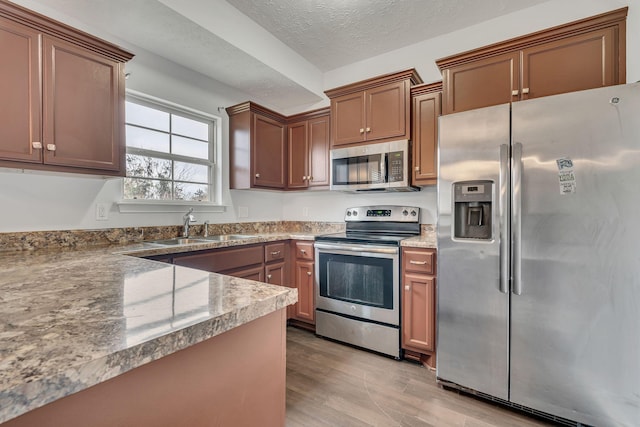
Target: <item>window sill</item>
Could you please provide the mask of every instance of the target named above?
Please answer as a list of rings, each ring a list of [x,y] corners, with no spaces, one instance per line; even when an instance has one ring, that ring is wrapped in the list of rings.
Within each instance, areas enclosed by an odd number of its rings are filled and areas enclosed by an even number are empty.
[[[193,208],[194,212],[226,212],[226,206],[216,204],[208,202],[180,201],[153,201],[131,200],[123,200],[116,203],[120,213],[183,213],[189,208]]]

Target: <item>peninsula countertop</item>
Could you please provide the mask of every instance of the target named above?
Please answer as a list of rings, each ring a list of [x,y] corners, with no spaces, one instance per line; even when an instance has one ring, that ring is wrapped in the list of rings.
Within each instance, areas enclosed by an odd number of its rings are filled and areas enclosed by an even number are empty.
[[[79,250],[49,250],[0,253],[0,423],[53,401],[107,380],[144,364],[203,341],[297,302],[297,290],[289,288],[171,265],[136,257],[191,250],[196,247],[166,247],[142,243],[131,245]],[[234,242],[205,243],[206,248],[233,246]],[[281,238],[304,238],[304,236],[266,236],[255,242]]]

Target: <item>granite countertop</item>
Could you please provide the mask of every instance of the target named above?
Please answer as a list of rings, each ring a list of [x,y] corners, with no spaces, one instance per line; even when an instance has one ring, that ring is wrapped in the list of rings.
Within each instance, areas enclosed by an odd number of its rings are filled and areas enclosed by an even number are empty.
[[[177,245],[161,245],[149,242],[89,249],[67,249],[9,252],[0,254],[2,273],[0,278],[0,423],[73,393],[80,391],[142,365],[215,336],[296,302],[297,290],[138,258],[291,239],[313,241],[318,233],[256,233],[252,238],[224,241],[206,241]],[[435,233],[429,233],[403,240],[401,246],[435,248]]]
[[[0,301],[0,423],[58,399],[109,379],[142,365],[227,331],[296,302],[297,290],[158,262],[135,257],[293,238],[314,238],[306,235],[274,234],[248,240],[165,247],[146,243],[94,249],[25,251],[0,254]]]

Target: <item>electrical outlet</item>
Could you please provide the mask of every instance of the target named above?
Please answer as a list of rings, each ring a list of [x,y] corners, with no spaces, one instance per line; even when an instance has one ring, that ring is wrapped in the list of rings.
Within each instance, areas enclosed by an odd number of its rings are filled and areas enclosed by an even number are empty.
[[[107,203],[97,203],[96,206],[96,220],[100,221],[104,221],[108,220],[108,216],[109,206]]]
[[[249,214],[249,210],[248,207],[239,206],[238,209],[238,217],[241,218],[248,218]]]
[[[307,216],[308,218],[309,212],[309,208],[307,207],[303,207],[302,210],[302,216],[306,218]]]

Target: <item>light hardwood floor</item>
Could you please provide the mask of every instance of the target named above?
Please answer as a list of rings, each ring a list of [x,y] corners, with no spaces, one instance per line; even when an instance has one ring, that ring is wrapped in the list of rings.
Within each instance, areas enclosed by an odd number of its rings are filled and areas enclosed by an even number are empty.
[[[287,427],[304,427],[325,426],[340,427],[363,426],[436,426],[440,427],[453,426],[483,427],[494,426],[545,426],[552,425],[518,412],[487,402],[440,388],[435,382],[435,373],[417,364],[405,361],[398,361],[317,337],[313,333],[290,327],[287,330]]]

